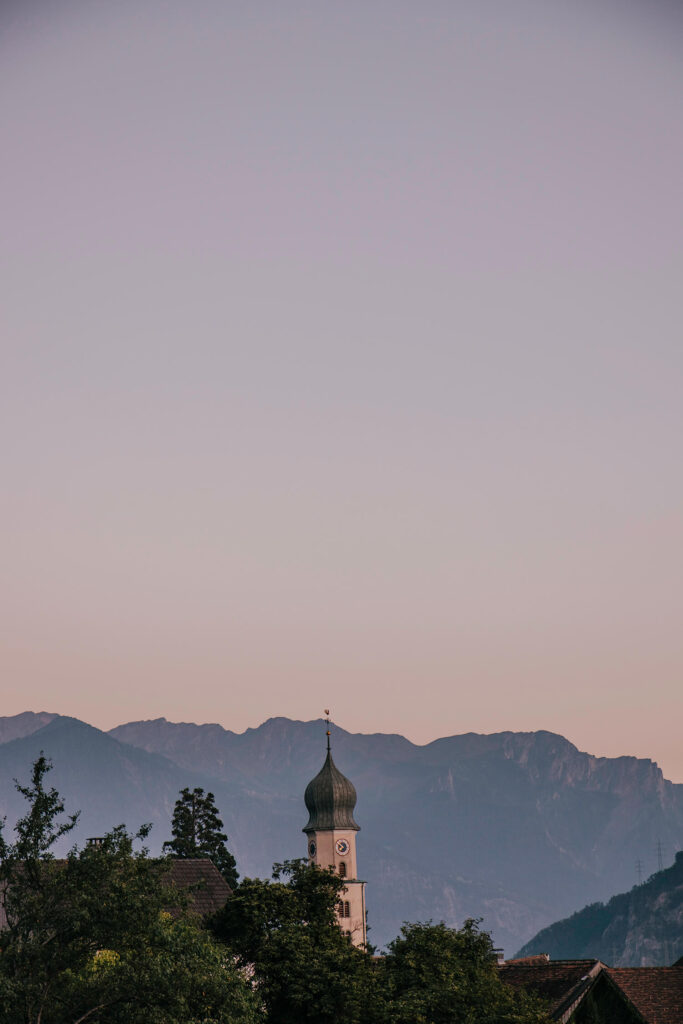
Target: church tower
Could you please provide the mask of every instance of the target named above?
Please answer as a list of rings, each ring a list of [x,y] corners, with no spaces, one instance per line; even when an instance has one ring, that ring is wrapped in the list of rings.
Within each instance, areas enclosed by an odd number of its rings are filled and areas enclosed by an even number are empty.
[[[328,719],[326,759],[320,772],[307,786],[304,797],[310,820],[303,829],[308,838],[308,855],[310,862],[323,869],[332,868],[345,882],[338,911],[340,928],[348,934],[352,943],[357,946],[364,946],[366,939],[365,882],[357,879],[356,834],[360,828],[352,817],[357,798],[354,786],[337,768],[331,756],[329,720]]]

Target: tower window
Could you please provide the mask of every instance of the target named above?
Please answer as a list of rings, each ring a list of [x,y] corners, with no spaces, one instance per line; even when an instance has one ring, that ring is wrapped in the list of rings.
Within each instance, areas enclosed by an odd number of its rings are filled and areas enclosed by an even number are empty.
[[[343,908],[343,916],[346,918],[350,917],[350,906],[349,901],[344,901]]]
[[[345,878],[347,874],[347,872],[346,863],[342,861],[339,865],[339,875],[341,878]]]

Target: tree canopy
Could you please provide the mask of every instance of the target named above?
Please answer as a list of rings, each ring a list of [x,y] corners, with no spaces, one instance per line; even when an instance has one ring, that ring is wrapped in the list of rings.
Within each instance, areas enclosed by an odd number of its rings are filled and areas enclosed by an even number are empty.
[[[211,924],[215,934],[233,950],[241,964],[250,965],[266,1010],[266,1020],[282,1024],[332,1024],[343,1020],[347,1024],[548,1024],[545,1006],[535,998],[514,992],[499,980],[491,937],[471,919],[459,930],[432,923],[406,925],[383,958],[353,947],[337,925],[336,910],[345,881],[332,871],[326,871],[298,860],[274,867],[273,882],[247,878]]]
[[[233,890],[237,887],[239,877],[234,856],[230,852],[227,846],[227,835],[222,831],[223,823],[218,814],[214,794],[197,787],[192,790],[185,786],[175,804],[171,827],[173,839],[164,844],[164,850],[179,858],[209,857]]]
[[[55,789],[46,789],[44,780],[52,765],[42,754],[34,763],[30,787],[16,786],[29,802],[28,811],[15,827],[16,840],[11,844],[0,832],[0,878],[7,923],[0,935],[0,1001],[3,1024],[180,1024],[215,1021],[224,1024],[255,1024],[257,1003],[251,986],[234,961],[184,909],[182,897],[167,886],[168,859],[150,858],[144,848],[134,851],[134,841],[146,839],[148,827],[131,836],[122,825],[82,851],[75,846],[62,861],[54,858],[52,845],[74,827],[76,814],[62,820],[64,805]]]
[[[333,872],[296,860],[274,866],[273,881],[246,878],[213,922],[214,933],[233,950],[242,965],[251,965],[259,993],[265,1005],[267,1020],[284,1024],[332,1024],[339,1022],[379,1022],[377,977],[369,954],[352,946],[337,924],[337,907],[344,881]]]
[[[387,1005],[387,1024],[542,1024],[549,1020],[546,1009],[540,1001],[524,993],[515,992],[501,982],[496,970],[496,958],[490,935],[479,929],[477,920],[468,919],[460,930],[449,928],[443,922],[438,925],[417,923],[403,926],[399,937],[392,942],[383,964]]]

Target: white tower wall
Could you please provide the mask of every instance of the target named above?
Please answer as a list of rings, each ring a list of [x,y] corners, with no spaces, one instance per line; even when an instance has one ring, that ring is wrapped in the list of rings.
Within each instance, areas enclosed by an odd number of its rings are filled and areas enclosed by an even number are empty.
[[[357,879],[356,832],[345,828],[315,831],[308,834],[308,854],[310,862],[322,869],[332,869],[346,879],[346,883],[340,895],[340,906],[338,910],[339,923],[343,932],[348,933],[353,944],[360,946],[366,943],[365,882]]]

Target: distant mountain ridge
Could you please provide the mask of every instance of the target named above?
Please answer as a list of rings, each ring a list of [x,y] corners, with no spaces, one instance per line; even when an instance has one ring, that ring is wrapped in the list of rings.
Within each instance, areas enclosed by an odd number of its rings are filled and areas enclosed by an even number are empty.
[[[56,718],[61,717],[55,714],[44,712],[25,712],[11,717],[0,718],[0,744],[27,736],[48,724]]]
[[[519,951],[518,957],[530,956],[540,952],[548,953],[552,959],[579,959],[591,956],[617,967],[664,966],[670,965],[683,955],[683,852],[678,851],[673,866],[653,874],[645,883],[613,897],[606,904],[596,903],[542,930]]]
[[[599,758],[583,753],[561,736],[546,732],[453,735],[419,747],[401,736],[352,734],[332,726],[333,753],[339,768],[353,780],[358,792],[359,868],[367,881],[371,940],[381,946],[396,935],[403,920],[443,919],[458,924],[467,916],[483,917],[496,942],[511,952],[545,925],[592,901],[606,899],[632,882],[634,864],[658,835],[675,849],[683,832],[683,787],[667,782],[654,762],[633,758]],[[82,809],[79,838],[98,834],[123,820],[131,829],[148,820],[154,824],[150,845],[156,851],[168,836],[173,803],[183,785],[199,785],[214,792],[241,875],[268,876],[272,862],[304,854],[304,787],[321,766],[324,754],[324,724],[276,718],[238,734],[215,724],[170,723],[165,719],[128,723],[104,733],[74,719],[48,715],[50,721],[0,719],[0,811],[13,821],[22,807],[10,779],[26,778],[31,760],[42,748],[54,761],[53,782],[66,798],[67,809]]]

